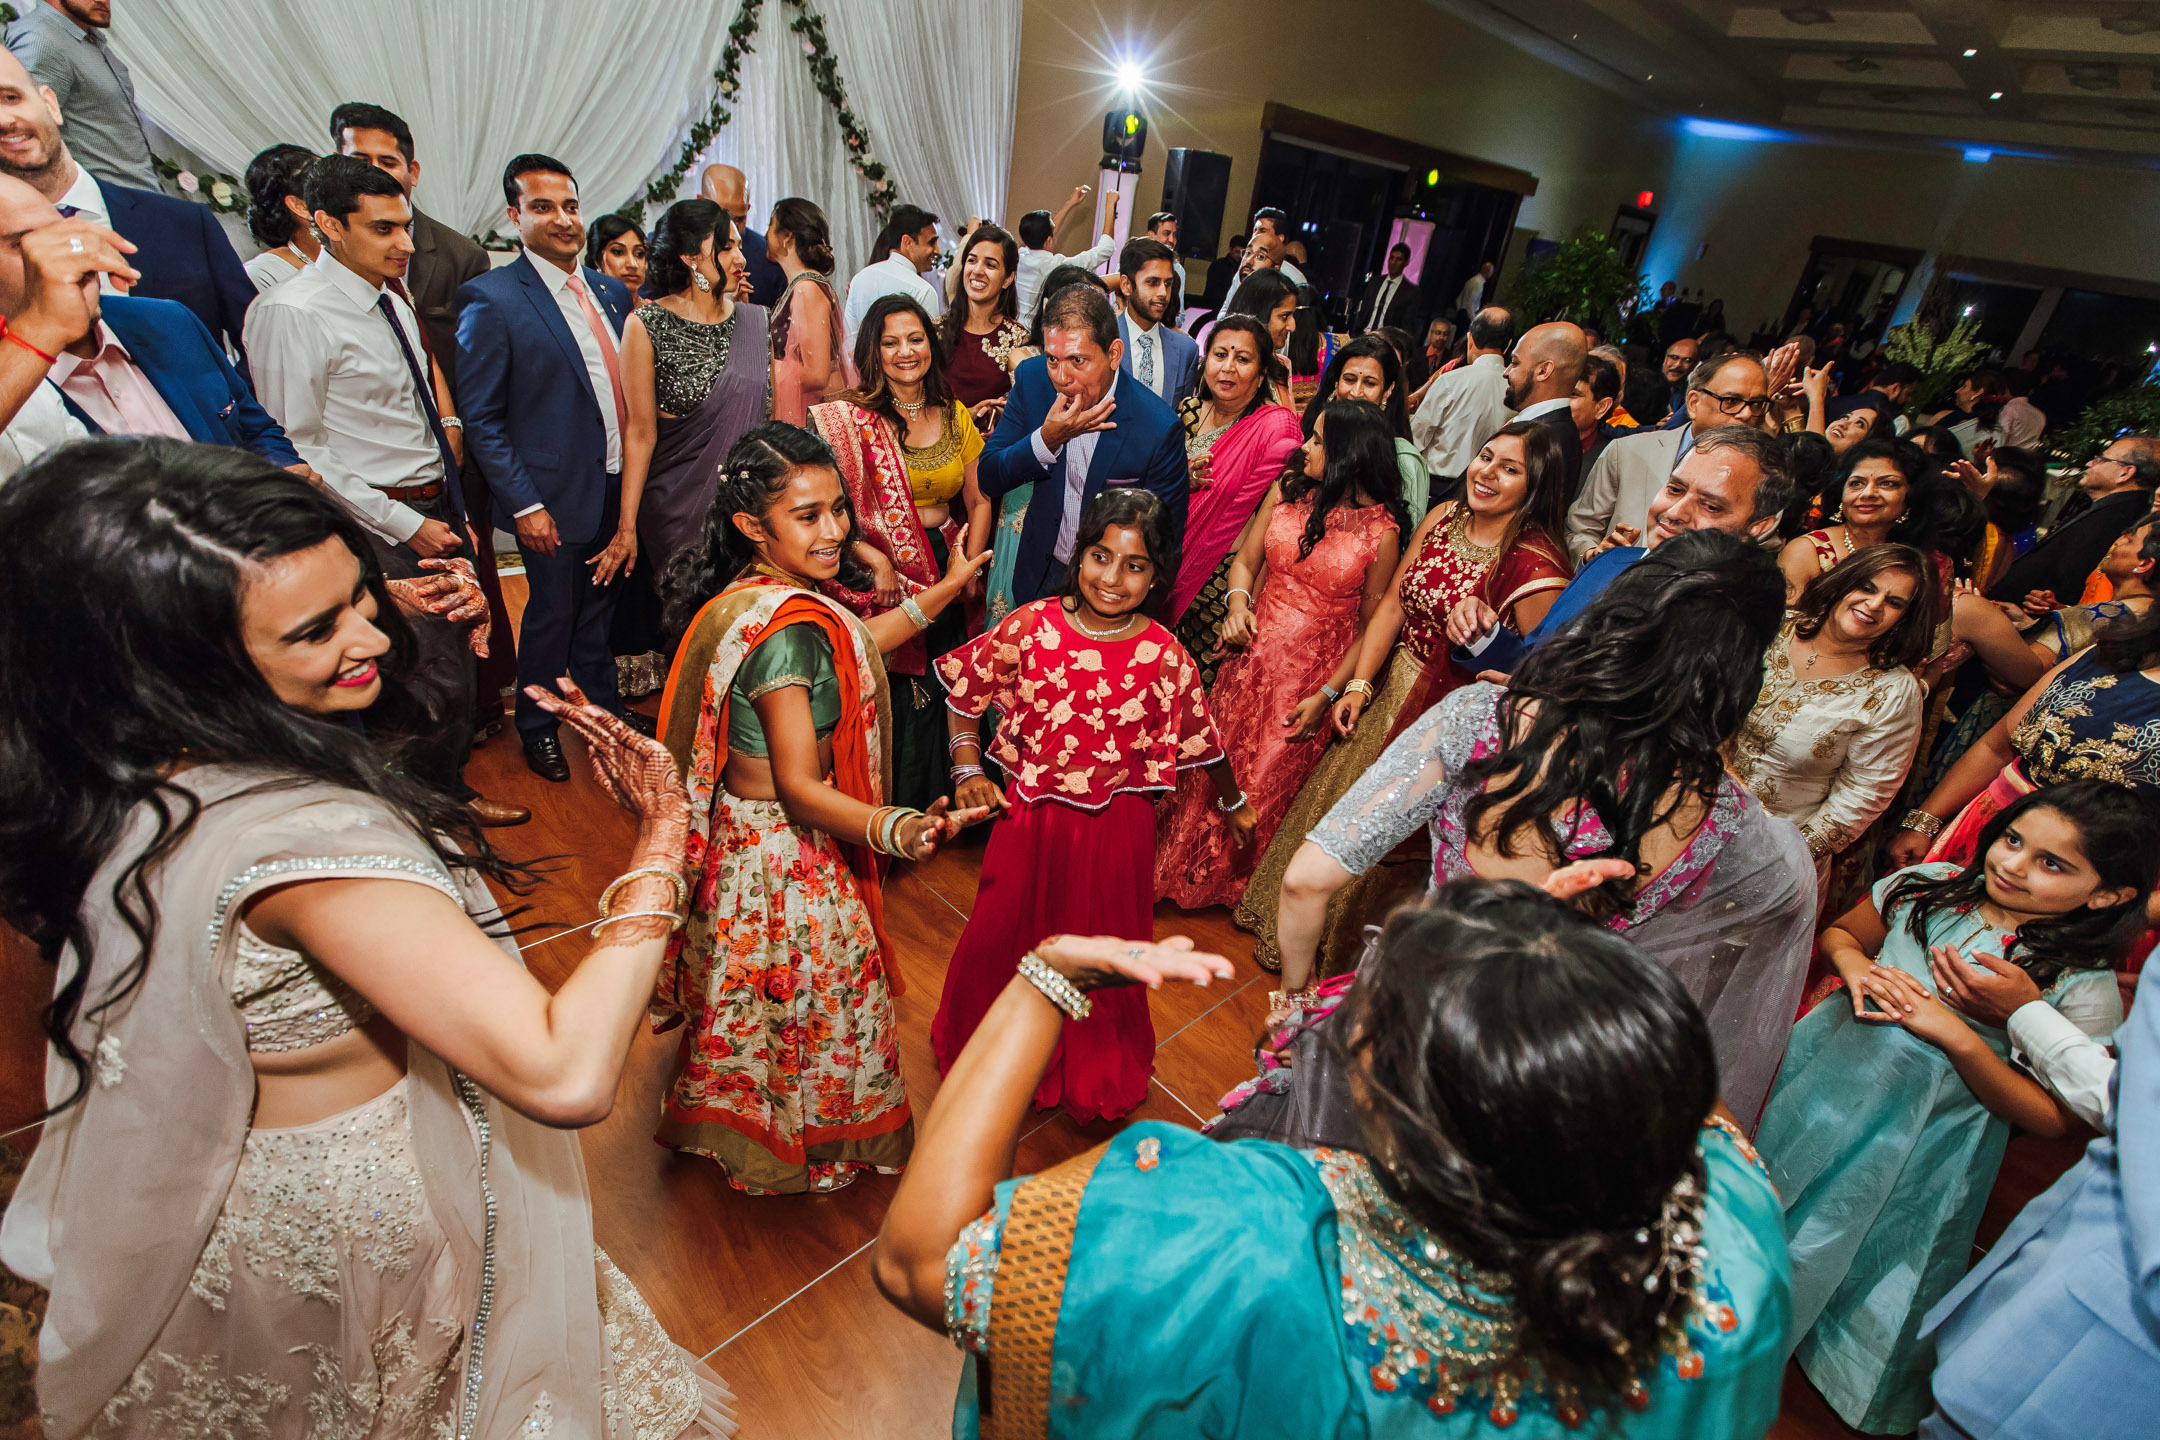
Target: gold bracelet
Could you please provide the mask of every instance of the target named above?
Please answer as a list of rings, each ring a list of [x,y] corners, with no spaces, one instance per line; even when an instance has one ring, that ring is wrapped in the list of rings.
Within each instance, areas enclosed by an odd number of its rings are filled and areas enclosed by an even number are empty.
[[[643,876],[660,876],[671,880],[675,894],[675,910],[687,910],[689,891],[687,884],[680,873],[668,867],[654,865],[635,868],[619,876],[604,889],[600,897],[598,908],[602,921],[610,917],[612,900],[623,885]]]
[[[1354,678],[1345,685],[1342,693],[1346,697],[1352,694],[1363,695],[1368,701],[1373,698],[1374,690],[1370,681],[1360,678]]]
[[[1901,820],[1898,828],[1917,832],[1932,838],[1940,835],[1945,823],[1943,819],[1916,807],[1908,810]]]

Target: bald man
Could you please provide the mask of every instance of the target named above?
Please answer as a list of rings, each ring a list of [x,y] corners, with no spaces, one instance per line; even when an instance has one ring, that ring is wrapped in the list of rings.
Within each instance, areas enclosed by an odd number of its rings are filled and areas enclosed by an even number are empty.
[[[1519,339],[1505,373],[1508,405],[1515,411],[1513,421],[1532,421],[1547,426],[1559,441],[1566,468],[1565,498],[1572,505],[1582,481],[1582,445],[1570,408],[1589,351],[1583,331],[1571,322],[1549,322],[1531,328]]]
[[[750,209],[746,177],[740,169],[730,165],[716,164],[706,167],[701,178],[700,196],[716,203],[732,217],[746,263],[744,273],[749,293],[741,297],[761,306],[770,307],[778,301],[786,286],[786,274],[767,257],[764,233],[748,228]]]

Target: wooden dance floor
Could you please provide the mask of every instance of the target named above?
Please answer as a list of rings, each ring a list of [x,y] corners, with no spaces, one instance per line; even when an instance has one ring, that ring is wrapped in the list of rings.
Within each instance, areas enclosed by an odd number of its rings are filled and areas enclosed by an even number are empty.
[[[930,1440],[947,1435],[961,1357],[947,1341],[904,1318],[874,1290],[868,1252],[897,1180],[874,1175],[832,1195],[752,1198],[730,1189],[712,1162],[663,1150],[651,1140],[675,1038],[639,1035],[611,1117],[583,1133],[598,1241],[642,1290],[672,1336],[711,1363],[736,1392],[744,1440]],[[531,824],[492,833],[510,855],[557,858],[547,884],[529,899],[525,957],[534,974],[553,989],[580,955],[599,891],[625,865],[634,828],[594,781],[580,742],[564,729],[572,781],[552,786],[528,772],[509,730],[479,748],[467,776],[490,799],[533,807]],[[1137,1117],[1197,1126],[1224,1092],[1252,1073],[1252,1047],[1274,980],[1250,962],[1251,943],[1219,908],[1191,914],[1159,905],[1157,935],[1184,933],[1234,961],[1235,977],[1212,988],[1170,987],[1151,997],[1157,1044],[1155,1081]],[[897,1003],[904,1074],[919,1124],[939,1089],[929,1034],[946,964],[973,902],[984,832],[922,866],[899,866],[886,887],[886,918],[906,990]],[[0,951],[0,1069],[0,1130],[12,1129],[37,1112],[42,1057],[34,1010],[50,990],[51,976],[11,933]],[[1991,1243],[2018,1208],[2072,1162],[2082,1146],[2014,1138],[1981,1233]],[[1034,1117],[1018,1151],[1021,1170],[1036,1171],[1108,1137],[1117,1125],[1078,1126],[1056,1113]],[[1772,1434],[1782,1440],[1851,1436],[1796,1370],[1787,1372],[1785,1413]],[[514,609],[522,600],[522,578],[505,578]]]

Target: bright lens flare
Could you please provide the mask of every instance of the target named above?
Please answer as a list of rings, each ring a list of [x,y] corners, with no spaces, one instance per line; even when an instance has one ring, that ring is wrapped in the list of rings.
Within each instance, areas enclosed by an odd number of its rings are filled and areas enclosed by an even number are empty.
[[[1115,73],[1116,81],[1121,89],[1128,92],[1136,92],[1144,87],[1146,79],[1143,69],[1136,63],[1128,61],[1118,64]]]

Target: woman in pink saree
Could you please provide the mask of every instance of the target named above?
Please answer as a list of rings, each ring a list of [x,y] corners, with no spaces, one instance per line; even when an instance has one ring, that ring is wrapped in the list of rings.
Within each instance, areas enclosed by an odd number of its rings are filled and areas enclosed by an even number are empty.
[[[542,702],[586,737],[601,784],[638,819],[638,838],[583,957],[554,996],[523,968],[488,881],[522,886],[535,877],[495,855],[462,806],[405,774],[394,738],[427,721],[398,682],[413,645],[360,526],[337,502],[252,455],[161,440],[91,440],[50,452],[0,494],[0,521],[36,553],[0,580],[0,728],[11,738],[0,839],[0,910],[55,963],[45,1130],[0,1228],[0,1258],[49,1292],[36,1392],[50,1438],[548,1435],[629,1440],[730,1433],[717,1380],[670,1342],[631,1282],[598,1250],[576,1128],[606,1116],[683,900],[688,796],[668,753],[577,694]],[[94,598],[68,579],[97,568],[105,577]]]
[[[1250,316],[1226,315],[1214,325],[1203,360],[1200,390],[1178,406],[1186,430],[1191,489],[1179,569],[1172,585],[1166,619],[1201,666],[1205,683],[1213,687],[1215,640],[1228,613],[1227,572],[1241,533],[1303,440],[1297,414],[1270,400],[1264,381],[1274,362],[1274,347],[1264,322]]]
[[[828,223],[819,207],[804,198],[790,197],[776,204],[766,231],[767,256],[787,275],[787,285],[770,312],[766,328],[770,338],[772,382],[772,418],[804,428],[809,409],[857,382],[843,330],[842,309],[830,280],[835,266]]]

